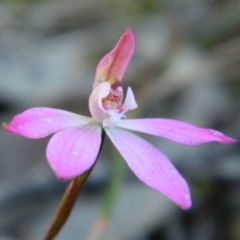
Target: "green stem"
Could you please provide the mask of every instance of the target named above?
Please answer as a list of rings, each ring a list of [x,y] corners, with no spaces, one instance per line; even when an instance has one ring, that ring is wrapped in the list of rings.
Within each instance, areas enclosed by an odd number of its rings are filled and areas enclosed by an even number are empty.
[[[126,165],[122,158],[119,154],[115,154],[114,159],[115,160],[113,166],[112,176],[107,187],[107,188],[103,205],[102,213],[94,226],[91,231],[88,237],[87,236],[87,240],[95,240],[100,239],[100,237],[104,230],[108,224],[111,214],[114,208],[114,205],[116,201],[119,191],[120,188],[122,184],[124,175],[125,167]]]
[[[83,187],[85,183],[95,164],[91,167],[91,168],[81,175],[75,178],[71,181],[64,194],[60,204],[54,217],[47,231],[43,240],[51,240],[56,236],[63,226],[67,220],[71,212],[79,194]],[[105,136],[105,132],[103,130],[102,132],[102,140],[98,155],[97,156],[95,163],[96,163],[102,148]]]
[[[120,188],[122,184],[126,165],[121,156],[117,153],[118,154],[115,154],[113,167],[112,176],[110,180],[109,184],[107,188],[105,199],[103,206],[102,215],[104,219],[105,217],[107,220],[110,216],[113,210]]]

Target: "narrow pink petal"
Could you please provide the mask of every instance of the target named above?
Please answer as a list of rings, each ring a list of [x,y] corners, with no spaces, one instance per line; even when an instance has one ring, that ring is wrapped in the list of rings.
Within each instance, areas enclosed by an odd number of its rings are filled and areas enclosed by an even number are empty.
[[[133,32],[131,29],[127,29],[124,34],[123,34],[114,48],[114,49],[102,58],[97,67],[96,72],[94,84],[94,88],[100,83],[107,81],[112,78],[116,78],[121,81],[124,74],[127,66],[133,54],[135,47],[135,37]]]
[[[215,141],[226,144],[231,144],[236,142],[236,140],[227,136],[222,133],[212,129],[200,128],[190,124],[180,121],[168,119],[134,119],[132,120],[122,120],[117,123],[117,126],[128,129],[145,133],[151,134],[157,136],[166,138],[179,143],[190,145],[198,145],[206,143]]]
[[[15,116],[10,124],[4,127],[8,132],[21,135],[25,137],[34,139],[41,138],[67,127],[82,125],[87,124],[94,121],[92,118],[86,117],[72,113],[67,111],[57,109],[40,107],[38,108],[32,108],[25,111]]]
[[[63,180],[75,177],[83,173],[91,167],[94,163],[98,154],[101,142],[101,127],[96,124],[90,124],[85,126],[68,128],[56,133],[50,140],[47,147],[46,152],[47,158],[50,165],[53,170],[58,178]]]
[[[116,127],[114,128],[105,128],[107,134],[120,153],[126,161],[131,170],[134,172],[139,179],[149,186],[165,195],[173,201],[184,209],[187,209],[191,207],[191,202],[189,190],[188,186],[186,182],[168,159],[167,157],[151,144],[135,135],[122,129]]]

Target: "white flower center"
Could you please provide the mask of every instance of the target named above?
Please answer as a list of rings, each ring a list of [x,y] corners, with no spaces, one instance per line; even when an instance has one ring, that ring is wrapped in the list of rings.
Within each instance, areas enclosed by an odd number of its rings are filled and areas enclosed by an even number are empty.
[[[103,127],[110,127],[115,126],[117,122],[121,120],[121,119],[127,111],[137,108],[137,104],[135,100],[134,95],[130,87],[128,87],[126,97],[124,103],[122,103],[123,97],[123,89],[120,82],[117,78],[113,78],[108,81],[101,84],[94,89],[89,99],[89,108],[93,118],[99,123],[101,123]]]

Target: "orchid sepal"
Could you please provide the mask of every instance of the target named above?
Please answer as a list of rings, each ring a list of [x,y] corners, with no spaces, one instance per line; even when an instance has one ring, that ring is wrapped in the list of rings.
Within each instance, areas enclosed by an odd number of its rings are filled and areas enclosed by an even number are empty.
[[[170,119],[157,119],[151,118],[153,119],[124,119],[116,123],[116,126],[121,127],[125,129],[136,131],[149,134],[156,136],[165,138],[170,140],[176,142],[188,145],[199,145],[215,141],[226,144],[232,144],[238,141],[237,140],[229,137],[218,131],[212,129],[206,128],[201,128],[188,123],[176,120]]]
[[[3,126],[7,132],[17,134],[29,138],[35,139],[42,138],[68,127],[81,126],[94,122],[94,119],[70,112],[59,109],[48,108],[42,107],[35,108],[31,108],[19,114],[14,116],[13,120],[8,124]]]
[[[163,193],[165,195],[178,205],[184,209],[189,209],[191,206],[191,200],[189,188],[186,182],[173,165],[166,156],[162,153],[155,147],[143,139],[121,128],[116,127],[114,128],[106,128],[105,130],[107,134],[115,146],[126,161],[129,167],[142,182],[159,192]]]
[[[121,37],[112,51],[111,51],[106,55],[102,58],[97,67],[96,72],[93,88],[95,88],[100,84],[109,80],[112,78],[116,78],[120,81],[121,81],[126,69],[129,62],[134,52],[135,46],[135,35],[132,29],[127,29]]]

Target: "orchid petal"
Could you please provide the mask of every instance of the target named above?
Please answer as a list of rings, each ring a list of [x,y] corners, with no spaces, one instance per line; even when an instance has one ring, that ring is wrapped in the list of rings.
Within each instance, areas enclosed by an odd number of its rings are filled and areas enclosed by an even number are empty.
[[[129,86],[127,92],[127,93],[124,104],[122,106],[122,110],[120,111],[116,111],[116,109],[108,110],[107,112],[109,115],[109,117],[105,117],[105,118],[102,123],[103,127],[112,127],[116,125],[116,123],[120,121],[121,117],[123,117],[126,112],[133,109],[137,108],[137,104],[135,100],[134,94],[131,88]]]
[[[50,140],[47,147],[46,152],[47,158],[50,165],[53,170],[58,178],[63,180],[75,177],[83,173],[91,167],[94,163],[98,154],[100,148],[101,140],[101,127],[97,124],[90,124],[85,126],[68,128],[56,133]]]
[[[188,145],[198,145],[206,143],[215,141],[226,144],[231,144],[236,142],[236,140],[227,136],[222,133],[212,129],[202,128],[197,127],[193,125],[180,121],[168,119],[133,119],[131,120],[123,120],[119,121],[116,125],[123,128],[150,134],[161,137],[163,137],[176,142]]]
[[[92,118],[87,117],[76,114],[66,111],[58,109],[38,107],[39,108],[32,108],[25,111],[15,116],[10,124],[4,127],[8,132],[18,134],[28,138],[39,139],[37,138],[42,138],[55,132],[68,127],[84,125],[94,121]]]
[[[115,146],[126,161],[131,170],[135,173],[137,177],[147,185],[158,191],[162,193],[184,209],[190,208],[191,202],[189,190],[188,186],[186,182],[168,159],[165,155],[152,145],[146,141],[135,135],[122,129],[116,127],[114,128],[105,128],[107,134],[112,141]]]
[[[99,86],[94,89],[90,96],[89,101],[89,108],[92,116],[96,121],[101,122],[108,116],[102,104],[102,99],[105,97],[107,97],[110,91],[111,85],[107,82],[100,84]]]
[[[137,108],[138,106],[136,102],[134,94],[131,88],[129,87],[128,86],[126,97],[124,103],[122,107],[123,107],[123,114],[128,111],[131,110],[133,110]]]
[[[135,37],[133,32],[131,29],[127,29],[124,34],[123,34],[114,48],[114,49],[102,58],[97,67],[93,88],[97,87],[100,83],[105,82],[112,78],[116,78],[121,81],[124,74],[127,66],[133,54],[135,47]]]

